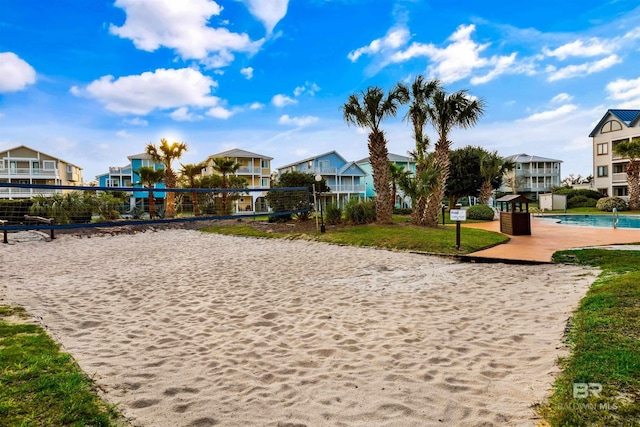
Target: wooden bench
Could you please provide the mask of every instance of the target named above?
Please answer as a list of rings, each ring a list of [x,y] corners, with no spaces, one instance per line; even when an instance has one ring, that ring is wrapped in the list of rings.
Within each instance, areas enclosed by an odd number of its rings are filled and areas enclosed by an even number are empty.
[[[25,222],[26,221],[34,221],[38,223],[54,224],[54,218],[46,218],[38,216],[24,215]],[[50,236],[51,240],[55,239],[54,232],[54,228],[50,229]]]

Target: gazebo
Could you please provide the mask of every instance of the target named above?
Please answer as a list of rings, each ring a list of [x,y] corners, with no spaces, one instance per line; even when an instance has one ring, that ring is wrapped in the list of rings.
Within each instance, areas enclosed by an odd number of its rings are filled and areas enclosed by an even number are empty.
[[[507,195],[496,200],[500,205],[500,232],[512,235],[531,235],[531,231],[529,207],[530,200],[521,195]]]

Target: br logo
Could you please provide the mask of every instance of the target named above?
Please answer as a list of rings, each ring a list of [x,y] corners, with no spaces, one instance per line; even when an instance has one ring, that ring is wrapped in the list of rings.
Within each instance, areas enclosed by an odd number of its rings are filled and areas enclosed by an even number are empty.
[[[602,390],[602,385],[599,383],[573,383],[573,398],[586,398],[590,395],[594,396],[594,397],[598,398]]]

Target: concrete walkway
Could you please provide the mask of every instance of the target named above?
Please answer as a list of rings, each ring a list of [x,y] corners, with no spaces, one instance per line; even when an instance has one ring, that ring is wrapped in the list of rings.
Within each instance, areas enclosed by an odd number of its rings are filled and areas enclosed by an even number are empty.
[[[532,235],[528,236],[509,236],[511,241],[494,247],[469,254],[474,257],[543,262],[550,262],[553,253],[559,250],[619,244],[640,244],[640,229],[617,228],[619,229],[561,225],[552,220],[541,217],[531,217],[531,224]],[[499,232],[500,228],[499,219],[492,222],[465,224],[462,226]],[[462,239],[464,239],[464,230],[462,230]]]

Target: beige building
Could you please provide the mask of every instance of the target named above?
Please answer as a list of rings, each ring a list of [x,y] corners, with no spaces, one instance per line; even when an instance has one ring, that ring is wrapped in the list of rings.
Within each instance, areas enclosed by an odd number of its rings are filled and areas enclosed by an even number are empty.
[[[23,145],[6,150],[0,151],[0,183],[34,184],[45,185],[59,185],[78,186],[83,184],[82,173],[82,168],[63,160],[28,147]],[[61,190],[53,190],[48,193],[44,193],[39,189],[0,187],[0,198],[20,198],[29,197],[38,194],[52,194]]]
[[[206,166],[203,172],[203,176],[217,174],[212,165],[214,158],[221,158],[235,160],[240,166],[234,175],[244,178],[248,184],[247,188],[252,189],[267,189],[270,187],[271,165],[272,157],[250,152],[236,148],[211,155],[205,160]],[[236,200],[236,212],[257,211],[262,212],[267,210],[265,199],[266,191],[250,191]]]
[[[629,160],[614,153],[614,149],[617,144],[635,137],[640,137],[640,110],[609,109],[590,134],[593,144],[593,188],[605,195],[627,198],[628,192],[626,169]]]

